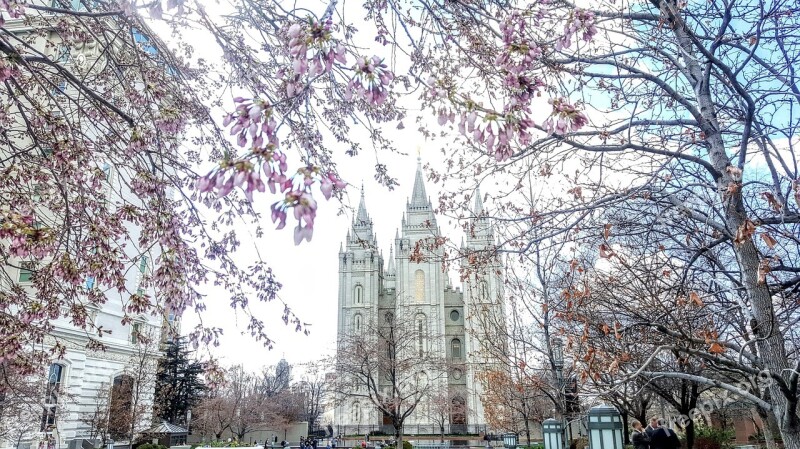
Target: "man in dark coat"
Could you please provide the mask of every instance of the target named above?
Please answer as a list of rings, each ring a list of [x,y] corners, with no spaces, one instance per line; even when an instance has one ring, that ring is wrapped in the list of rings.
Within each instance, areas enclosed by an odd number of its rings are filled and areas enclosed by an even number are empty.
[[[633,431],[631,435],[631,442],[635,449],[650,449],[650,437],[644,429],[641,424],[638,420],[633,420],[631,424],[633,428]]]
[[[653,433],[651,437],[650,449],[679,449],[681,445],[676,433],[672,430],[665,426],[659,426]]]
[[[648,425],[645,430],[648,436],[652,439],[653,435],[658,428],[659,428],[658,419],[657,417],[651,417]]]

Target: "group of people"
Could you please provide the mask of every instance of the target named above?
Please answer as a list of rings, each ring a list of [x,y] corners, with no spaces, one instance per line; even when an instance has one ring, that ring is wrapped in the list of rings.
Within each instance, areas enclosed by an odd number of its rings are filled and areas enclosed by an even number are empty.
[[[641,422],[637,420],[633,420],[631,424],[633,431],[631,435],[631,442],[635,449],[679,449],[681,445],[680,441],[675,431],[665,426],[660,425],[660,419],[653,417],[647,427],[643,427]]]

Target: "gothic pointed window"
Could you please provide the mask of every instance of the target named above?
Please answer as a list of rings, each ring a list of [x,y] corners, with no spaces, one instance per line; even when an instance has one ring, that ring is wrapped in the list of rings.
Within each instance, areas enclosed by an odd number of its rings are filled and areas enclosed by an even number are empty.
[[[486,281],[485,280],[481,280],[479,284],[479,297],[481,300],[485,300],[489,299],[488,285]]]
[[[460,359],[462,356],[461,352],[462,354],[461,340],[457,338],[455,338],[451,340],[451,354],[452,358],[456,359]]]
[[[415,321],[416,321],[417,343],[417,348],[419,357],[423,357],[425,349],[426,323],[426,318],[424,314],[418,314]]]
[[[363,288],[360,284],[355,286],[354,293],[354,303],[357,304],[362,304],[363,300]]]
[[[415,302],[420,303],[424,302],[425,294],[425,273],[421,270],[415,270],[414,287],[414,298]]]

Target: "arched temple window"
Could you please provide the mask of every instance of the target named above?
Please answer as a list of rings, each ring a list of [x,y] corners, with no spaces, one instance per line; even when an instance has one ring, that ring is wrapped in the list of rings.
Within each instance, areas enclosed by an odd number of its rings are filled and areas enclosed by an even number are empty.
[[[421,270],[416,270],[414,280],[414,298],[415,302],[420,303],[424,302],[425,294],[425,273]]]
[[[489,299],[489,297],[488,284],[486,280],[481,280],[479,283],[479,297],[480,299],[485,301],[485,300]]]
[[[363,288],[360,284],[355,286],[354,293],[354,303],[357,304],[362,304],[363,300]]]
[[[424,356],[426,336],[426,328],[427,324],[425,315],[420,313],[416,315],[415,323],[417,335],[417,349],[420,358]]]
[[[452,358],[456,359],[460,359],[462,356],[462,351],[461,340],[457,338],[455,338],[451,340],[451,354]]]

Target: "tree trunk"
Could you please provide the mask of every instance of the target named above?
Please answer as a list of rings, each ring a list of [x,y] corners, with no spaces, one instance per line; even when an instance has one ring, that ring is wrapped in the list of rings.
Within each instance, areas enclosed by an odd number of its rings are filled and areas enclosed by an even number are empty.
[[[717,119],[715,104],[708,84],[702,81],[706,79],[701,60],[691,56],[685,58],[685,74],[692,84],[698,106],[700,125],[708,145],[709,160],[717,172],[717,185],[724,208],[724,224],[728,231],[736,236],[733,248],[742,278],[742,282],[750,304],[752,333],[757,339],[755,346],[764,368],[774,375],[780,375],[787,380],[786,373],[791,371],[784,345],[784,337],[776,323],[780,321],[776,317],[768,285],[759,281],[761,259],[753,240],[754,235],[745,228],[749,218],[745,208],[741,188],[741,173],[734,175],[733,162],[727,153],[725,143],[720,132],[721,127]],[[779,423],[785,449],[800,449],[800,421],[797,414],[797,398],[793,391],[790,397],[781,389],[780,382],[772,382],[768,388],[771,399],[772,412]],[[660,9],[668,14],[673,31],[686,55],[698,54],[689,29],[681,17],[675,14],[674,0],[663,1],[650,0],[660,7],[664,2],[670,5]],[[733,193],[729,193],[729,186],[740,186]]]
[[[773,424],[776,424],[775,421],[774,415],[766,412],[760,408],[756,408],[753,413],[760,418],[761,424],[761,428],[765,441],[765,445],[767,449],[777,449],[777,447],[773,430]]]
[[[397,449],[403,449],[403,437],[402,424],[396,421],[394,421],[395,430],[396,448]]]
[[[688,425],[684,428],[686,440],[686,449],[692,449],[694,443],[695,437],[695,425],[693,421],[689,421]]]
[[[630,432],[628,431],[629,427],[629,417],[627,411],[622,411],[621,415],[623,424],[623,433],[624,445],[631,445],[630,438]]]
[[[530,423],[528,419],[526,419],[525,422],[525,427],[527,446],[529,446],[531,445],[530,434]]]
[[[785,373],[789,371],[789,365],[785,350],[783,336],[777,327],[769,324],[777,321],[772,303],[772,299],[767,286],[759,283],[758,276],[760,258],[751,237],[742,244],[737,246],[736,256],[742,272],[745,286],[750,300],[753,319],[751,324],[754,335],[760,339],[756,343],[758,354],[767,370],[771,373]],[[785,449],[800,449],[800,422],[797,415],[797,397],[787,397],[781,387],[780,382],[772,381],[768,388],[772,406],[772,412],[778,423]],[[745,222],[735,212],[729,212],[728,222],[732,225]],[[743,208],[740,196],[736,209]]]

